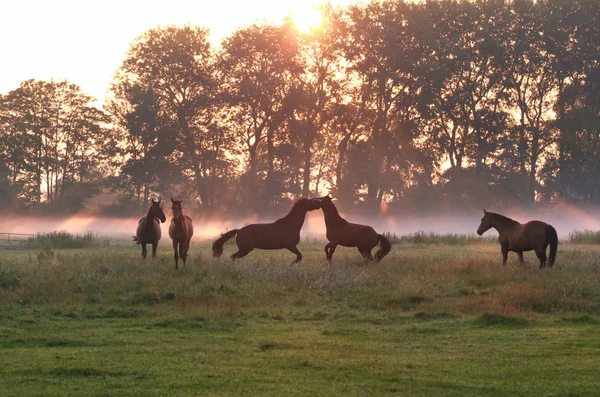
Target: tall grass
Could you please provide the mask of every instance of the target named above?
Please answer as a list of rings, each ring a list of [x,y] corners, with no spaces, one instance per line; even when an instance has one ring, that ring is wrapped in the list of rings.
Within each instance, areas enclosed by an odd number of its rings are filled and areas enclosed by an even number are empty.
[[[577,231],[577,230],[570,233],[568,239],[568,243],[579,244],[600,244],[600,231],[590,231],[592,230]]]
[[[456,233],[442,234],[431,232],[427,233],[423,231],[419,231],[417,232],[408,234],[398,235],[388,232],[382,234],[393,244],[415,244],[419,245],[432,244],[459,245],[476,244],[495,242],[497,241],[497,236],[489,236],[481,237],[474,234],[454,234]]]
[[[88,248],[102,246],[108,246],[110,242],[106,239],[99,239],[97,233],[98,232],[88,231],[82,234],[74,234],[64,231],[54,231],[47,233],[39,233],[28,239],[24,245],[25,248],[39,248],[50,247],[58,249],[79,248]]]
[[[367,316],[404,313],[453,313],[478,314],[484,312],[510,314],[521,312],[600,314],[600,250],[563,246],[554,269],[539,271],[535,254],[527,253],[525,267],[519,266],[515,255],[509,257],[509,265],[502,267],[498,245],[436,246],[397,245],[381,263],[367,265],[354,249],[338,248],[332,266],[327,263],[320,244],[300,246],[305,258],[300,264],[290,265],[290,254],[286,252],[254,251],[246,258],[237,261],[211,258],[209,247],[193,247],[185,269],[175,271],[171,252],[165,247],[160,247],[157,259],[141,259],[138,250],[133,248],[78,252],[57,250],[49,260],[36,260],[27,252],[10,254],[12,259],[0,257],[0,300],[7,305],[66,307],[92,305],[104,307],[153,307],[184,312],[188,310],[215,312],[234,316],[243,312],[264,311],[267,316],[311,316],[332,315],[349,316],[356,310]]]

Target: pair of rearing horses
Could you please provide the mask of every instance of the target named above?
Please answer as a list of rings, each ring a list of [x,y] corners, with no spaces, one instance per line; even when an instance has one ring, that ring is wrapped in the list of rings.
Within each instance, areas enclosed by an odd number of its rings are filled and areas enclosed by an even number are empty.
[[[300,238],[300,232],[307,212],[319,209],[323,211],[327,230],[326,235],[329,242],[325,247],[325,253],[330,264],[337,245],[356,247],[366,260],[379,261],[390,252],[391,246],[389,242],[383,235],[379,234],[370,226],[351,223],[342,218],[333,203],[331,195],[310,199],[301,198],[294,205],[288,214],[272,223],[264,224],[251,224],[239,229],[235,229],[223,234],[212,244],[213,257],[220,257],[223,252],[223,245],[235,235],[238,249],[230,258],[235,259],[242,258],[254,249],[287,249],[297,255],[294,264],[302,260],[302,255],[297,248]],[[373,258],[371,251],[381,241],[381,246]]]
[[[175,269],[178,269],[178,260],[180,256],[185,267],[190,241],[193,235],[193,224],[191,218],[183,214],[182,205],[183,200],[176,201],[171,198],[173,218],[169,227],[169,235],[173,242]],[[156,201],[152,198],[152,204],[146,216],[139,220],[137,229],[133,241],[142,246],[142,255],[144,259],[147,255],[146,244],[152,244],[152,257],[156,257],[156,251],[158,242],[161,238],[161,231],[160,222],[165,223],[166,217],[162,209],[161,200]]]

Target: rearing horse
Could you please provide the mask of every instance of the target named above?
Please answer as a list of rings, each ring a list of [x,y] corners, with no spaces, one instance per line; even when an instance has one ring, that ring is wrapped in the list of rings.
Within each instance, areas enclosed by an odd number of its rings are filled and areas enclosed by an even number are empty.
[[[324,249],[329,263],[331,263],[332,257],[338,244],[347,247],[356,247],[366,260],[378,262],[391,251],[391,245],[388,239],[384,236],[376,232],[372,227],[365,225],[350,223],[341,217],[332,201],[330,195],[319,198],[323,204],[321,208],[324,214],[326,226],[326,236],[329,242]],[[371,251],[381,241],[380,247],[373,258]]]
[[[557,232],[554,227],[546,223],[539,221],[531,221],[525,224],[522,224],[505,216],[484,210],[484,214],[477,232],[480,236],[492,227],[499,232],[499,238],[503,259],[503,265],[506,264],[509,251],[516,252],[522,265],[524,264],[523,252],[534,250],[540,262],[540,269],[546,266],[552,267],[555,261],[557,252],[558,240]],[[548,259],[546,256],[546,249],[550,244],[550,254]]]
[[[236,243],[239,250],[230,257],[236,259],[244,257],[255,248],[268,250],[279,249],[287,249],[297,255],[296,259],[293,263],[301,262],[303,256],[296,247],[300,240],[300,231],[303,225],[306,213],[321,208],[321,201],[318,199],[312,199],[300,198],[293,206],[289,213],[284,217],[268,224],[251,224],[239,229],[232,230],[221,235],[212,245],[213,257],[221,257],[224,243],[236,235]]]
[[[146,258],[147,253],[146,244],[152,244],[152,257],[156,257],[156,251],[158,242],[161,238],[161,231],[160,222],[164,223],[167,220],[160,204],[161,200],[156,201],[152,198],[152,203],[146,216],[141,218],[138,223],[138,226],[136,232],[136,236],[133,236],[133,241],[137,244],[142,246],[142,257]]]
[[[178,270],[178,258],[181,257],[183,261],[183,265],[185,266],[188,251],[191,239],[193,235],[193,226],[191,218],[183,215],[182,206],[182,200],[178,201],[174,200],[171,197],[173,217],[169,229],[169,235],[173,242],[175,269]],[[178,247],[179,249],[179,256],[178,254]]]

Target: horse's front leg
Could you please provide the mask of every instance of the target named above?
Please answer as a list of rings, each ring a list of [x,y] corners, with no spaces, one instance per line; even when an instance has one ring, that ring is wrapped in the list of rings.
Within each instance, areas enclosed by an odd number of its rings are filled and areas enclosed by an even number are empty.
[[[505,266],[507,262],[508,256],[508,254],[509,250],[507,245],[502,245],[501,248],[503,259],[502,265]]]
[[[176,271],[178,268],[178,258],[179,260],[178,252],[178,245],[177,240],[173,240],[172,244],[173,246],[174,253],[175,267]]]
[[[152,245],[152,257],[155,258],[156,256],[156,254],[158,242],[153,242]]]
[[[327,259],[329,260],[329,249],[331,245],[330,241],[324,248],[324,250],[326,254]]]
[[[336,249],[338,244],[334,243],[330,246],[329,250],[327,259],[328,259],[329,264],[331,264],[333,255]]]
[[[291,247],[286,248],[293,253],[297,255],[296,259],[291,263],[293,264],[297,263],[301,261],[303,256],[297,248],[298,247],[295,246]]]

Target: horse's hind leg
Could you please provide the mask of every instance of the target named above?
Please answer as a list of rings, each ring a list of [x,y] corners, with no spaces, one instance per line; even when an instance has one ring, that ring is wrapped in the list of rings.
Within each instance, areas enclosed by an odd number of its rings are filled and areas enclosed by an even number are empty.
[[[178,268],[178,261],[179,257],[178,252],[178,242],[175,240],[173,240],[173,245],[174,253],[175,267],[176,271]]]
[[[374,260],[372,256],[371,251],[370,249],[362,248],[358,248],[359,251],[364,258],[368,261],[372,261]]]
[[[297,255],[296,259],[291,263],[294,264],[300,262],[302,259],[302,255],[295,245],[292,247],[288,247],[287,249],[293,253]]]
[[[523,252],[517,252],[517,253],[519,260],[519,261],[522,267],[524,265],[524,261]]]
[[[156,257],[156,253],[158,244],[158,242],[153,242],[152,245],[152,257],[154,258]]]
[[[142,248],[142,257],[145,259],[147,255],[147,253],[146,244],[144,243],[141,244]]]
[[[536,254],[538,258],[540,261],[540,269],[544,268],[546,265],[547,258],[545,250],[540,249],[536,249]]]
[[[253,250],[251,249],[244,248],[244,249],[239,248],[239,250],[231,256],[232,261],[233,260],[241,258],[245,256],[250,252]]]

